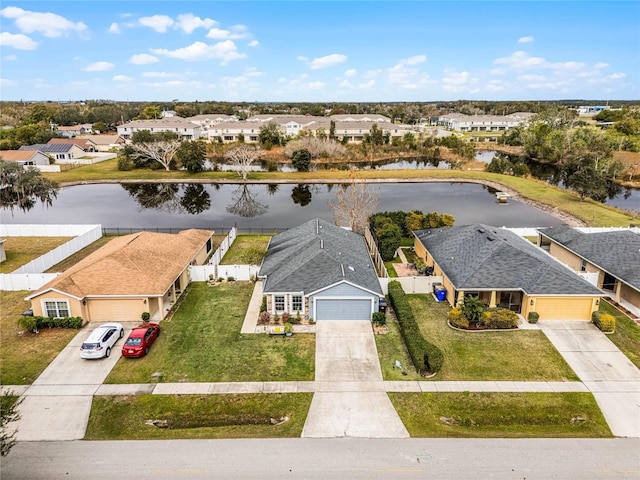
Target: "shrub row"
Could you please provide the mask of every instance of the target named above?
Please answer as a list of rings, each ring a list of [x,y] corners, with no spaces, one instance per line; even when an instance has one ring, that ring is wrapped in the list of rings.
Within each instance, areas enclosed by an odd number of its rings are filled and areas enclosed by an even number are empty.
[[[448,312],[448,320],[450,324],[454,327],[464,329],[469,329],[469,321],[464,315],[461,308],[457,306],[453,308]]]
[[[381,325],[381,326],[386,324],[386,317],[385,313],[381,312],[374,312],[372,315],[372,321],[374,324]]]
[[[80,317],[73,317],[53,318],[38,316],[23,316],[18,323],[23,329],[34,332],[48,328],[65,328],[80,329],[83,325],[83,319]]]
[[[611,333],[615,331],[616,323],[615,317],[610,314],[604,313],[598,311],[594,311],[592,315],[592,322],[602,331],[607,333]]]
[[[479,323],[484,327],[491,329],[504,329],[517,328],[519,319],[518,315],[514,312],[508,309],[502,308],[492,308],[486,310],[479,319]]]
[[[432,373],[437,373],[441,369],[443,362],[443,355],[440,349],[426,340],[422,334],[414,318],[412,309],[408,301],[400,283],[396,281],[391,281],[388,287],[390,301],[395,312],[400,326],[400,330],[407,348],[415,367],[421,375]]]

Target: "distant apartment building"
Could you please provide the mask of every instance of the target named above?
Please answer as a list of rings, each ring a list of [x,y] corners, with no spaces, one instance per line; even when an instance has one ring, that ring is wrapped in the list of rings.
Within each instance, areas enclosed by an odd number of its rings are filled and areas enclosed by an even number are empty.
[[[172,117],[149,120],[135,120],[121,125],[117,127],[117,134],[126,140],[131,140],[132,135],[136,132],[146,130],[152,133],[165,132],[173,132],[180,136],[181,139],[188,140],[195,140],[201,138],[201,132],[202,130],[200,126],[181,117],[174,116]]]
[[[467,115],[458,113],[454,113],[441,116],[438,119],[438,125],[442,126],[450,130],[465,132],[503,132],[516,127],[530,120],[535,114],[528,112],[518,112],[513,114],[503,116],[493,115]]]

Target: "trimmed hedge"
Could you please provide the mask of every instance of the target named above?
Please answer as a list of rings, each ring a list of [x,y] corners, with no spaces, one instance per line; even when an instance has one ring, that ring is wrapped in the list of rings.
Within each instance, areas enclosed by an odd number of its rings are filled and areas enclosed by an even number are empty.
[[[602,331],[606,333],[611,333],[615,331],[616,323],[615,317],[609,314],[596,311],[592,315],[592,320],[595,325]]]
[[[381,326],[386,324],[386,317],[385,313],[381,312],[374,312],[372,315],[372,322],[375,324],[381,325]]]
[[[479,323],[484,327],[491,329],[506,329],[517,328],[519,319],[518,315],[514,312],[508,309],[502,308],[492,308],[485,311],[480,318]]]
[[[441,369],[443,362],[443,355],[440,349],[426,340],[422,334],[414,318],[412,309],[408,302],[404,291],[400,283],[396,281],[391,281],[388,286],[389,297],[399,323],[401,333],[413,363],[419,374],[424,375],[431,373],[437,373]]]
[[[34,332],[48,328],[65,328],[80,329],[83,325],[83,319],[80,317],[72,317],[54,318],[38,316],[23,316],[18,322],[20,326],[26,330]]]
[[[528,315],[528,323],[532,324],[536,324],[537,323],[539,319],[539,315],[537,312],[533,311],[530,311]]]

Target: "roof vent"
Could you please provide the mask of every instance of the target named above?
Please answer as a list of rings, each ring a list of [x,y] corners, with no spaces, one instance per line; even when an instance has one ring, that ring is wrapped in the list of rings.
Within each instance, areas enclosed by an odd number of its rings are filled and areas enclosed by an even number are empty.
[[[345,277],[344,265],[342,264],[341,263],[341,268],[342,276]]]
[[[481,233],[485,233],[485,229],[483,228],[478,228],[478,229],[477,231]]]
[[[324,241],[322,238],[320,241],[320,248],[323,249],[324,249]]]
[[[497,238],[496,237],[492,235],[488,235],[487,238],[489,241],[493,241]]]
[[[348,269],[351,271],[355,272],[355,270],[353,266],[348,266]]]

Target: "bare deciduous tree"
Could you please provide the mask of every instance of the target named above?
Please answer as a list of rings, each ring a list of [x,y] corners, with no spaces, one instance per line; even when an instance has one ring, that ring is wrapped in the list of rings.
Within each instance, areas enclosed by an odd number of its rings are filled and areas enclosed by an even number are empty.
[[[136,158],[148,159],[156,161],[159,163],[168,171],[170,170],[170,164],[174,156],[181,144],[181,140],[171,140],[167,141],[163,141],[133,144],[132,147],[135,152],[131,155]]]
[[[334,214],[336,224],[340,226],[349,226],[355,233],[363,234],[368,227],[368,222],[369,218],[374,212],[377,206],[379,195],[379,190],[371,188],[365,183],[356,183],[355,181],[350,184],[337,190],[335,201],[330,201],[329,205]]]
[[[260,147],[247,145],[242,145],[231,149],[225,154],[225,158],[234,168],[239,173],[243,180],[246,180],[251,169],[251,165],[258,159],[259,159],[262,153]]]
[[[263,214],[268,210],[268,206],[257,201],[254,195],[252,195],[247,185],[242,185],[232,194],[232,199],[234,203],[230,205],[226,208],[229,213],[247,218],[258,216]]]
[[[308,136],[293,140],[286,145],[284,149],[286,155],[292,157],[294,152],[304,149],[308,150],[314,159],[325,155],[328,157],[343,157],[346,155],[347,151],[346,147],[334,140],[327,138],[320,138],[312,136]]]

